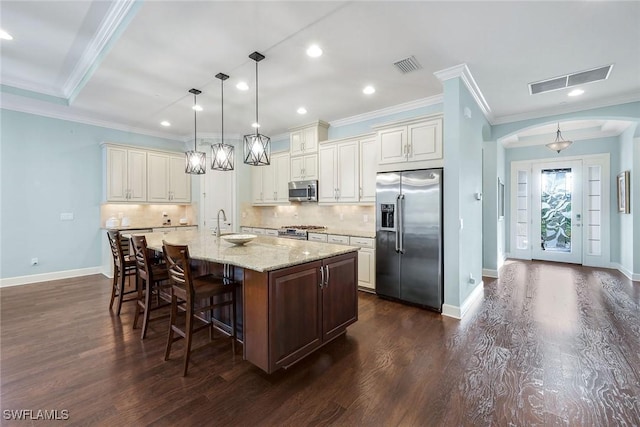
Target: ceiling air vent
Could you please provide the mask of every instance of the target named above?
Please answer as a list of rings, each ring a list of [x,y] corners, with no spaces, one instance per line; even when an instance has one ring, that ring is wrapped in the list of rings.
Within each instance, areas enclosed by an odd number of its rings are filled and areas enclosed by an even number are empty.
[[[613,64],[580,72],[570,74],[529,84],[529,89],[531,95],[575,86],[602,80],[605,80],[609,77]]]
[[[424,68],[418,63],[418,62],[414,56],[409,57],[398,61],[393,64],[395,66],[404,74],[417,70]]]

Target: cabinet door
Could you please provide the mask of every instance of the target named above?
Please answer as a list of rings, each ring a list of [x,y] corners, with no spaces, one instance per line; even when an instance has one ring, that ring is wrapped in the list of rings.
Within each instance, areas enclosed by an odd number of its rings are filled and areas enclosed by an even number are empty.
[[[290,152],[291,156],[303,154],[303,147],[302,149],[304,134],[303,136],[303,131],[299,131],[291,132],[290,137]]]
[[[359,170],[358,141],[344,143],[337,145],[337,168],[336,173],[338,202],[357,202],[359,199]]]
[[[376,160],[375,139],[360,141],[360,202],[375,202],[376,194]]]
[[[422,123],[408,126],[408,161],[418,161],[440,159],[442,158],[442,120],[438,119]]]
[[[169,182],[170,200],[173,202],[191,202],[191,176],[185,173],[185,160],[184,156],[169,156]]]
[[[401,127],[391,128],[378,131],[378,155],[379,163],[382,164],[402,162],[406,161],[407,155],[407,134],[406,136],[407,129],[406,125]]]
[[[276,196],[275,201],[282,203],[288,202],[288,184],[290,180],[290,158],[288,154],[277,157],[275,161],[275,188]]]
[[[363,248],[358,251],[358,286],[370,289],[375,290],[375,250]]]
[[[127,160],[128,178],[129,201],[142,202],[147,201],[147,152],[136,150],[128,150]]]
[[[153,202],[166,202],[170,200],[169,185],[169,156],[162,154],[149,152],[147,157],[148,167],[147,181],[148,189],[148,201]]]
[[[322,291],[322,325],[323,341],[329,340],[343,333],[345,328],[357,320],[357,281],[356,272],[357,256],[355,251],[347,254],[330,258],[324,260],[325,266],[326,283]]]
[[[337,152],[336,145],[329,145],[320,147],[319,152],[319,166],[318,201],[321,202],[329,202],[336,203],[337,190],[336,179],[336,168]]]
[[[301,265],[274,271],[269,274],[269,317],[270,365],[277,367],[286,366],[314,350],[322,344],[322,303],[320,283],[320,269],[322,265],[321,261]]]
[[[263,183],[262,174],[263,176],[263,170],[264,166],[259,167],[251,167],[252,185],[252,204],[261,204],[263,201],[263,191],[262,187]]]
[[[108,201],[127,201],[128,197],[128,183],[127,177],[128,173],[127,162],[127,150],[114,147],[106,147],[107,163],[107,169],[106,173],[107,191],[106,197]]]
[[[304,163],[304,159],[301,155],[297,157],[291,157],[290,163],[291,167],[290,173],[292,181],[299,181],[304,180],[303,175]]]
[[[303,152],[308,153],[316,151],[318,146],[317,130],[318,129],[314,126],[302,130],[303,138]]]
[[[263,172],[262,175],[262,196],[263,202],[267,203],[271,203],[275,201],[276,197],[275,180],[276,173],[275,168],[276,162],[275,164],[272,157],[271,164],[267,166],[260,166]]]
[[[311,155],[307,155],[303,157],[303,180],[315,180],[319,179],[318,170],[318,154],[313,154]]]

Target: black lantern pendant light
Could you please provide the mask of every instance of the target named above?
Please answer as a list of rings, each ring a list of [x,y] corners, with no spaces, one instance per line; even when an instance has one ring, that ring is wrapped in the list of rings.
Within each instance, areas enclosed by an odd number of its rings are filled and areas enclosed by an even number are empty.
[[[197,89],[191,89],[188,91],[194,95],[194,107],[193,105],[194,112],[194,151],[186,151],[186,162],[185,173],[190,174],[206,174],[206,153],[197,151],[197,105],[196,101],[197,95],[203,93]]]
[[[221,131],[221,138],[220,142],[211,146],[212,152],[212,162],[211,167],[213,170],[226,171],[230,171],[234,169],[233,161],[234,147],[231,145],[224,143],[224,81],[230,77],[223,73],[218,73],[215,77],[221,80],[221,124],[222,122]]]
[[[245,135],[244,138],[244,163],[253,166],[262,166],[270,164],[270,138],[259,133],[258,108],[258,62],[264,59],[266,57],[258,52],[254,52],[248,56],[256,62],[256,122],[253,124],[256,129],[255,134]]]

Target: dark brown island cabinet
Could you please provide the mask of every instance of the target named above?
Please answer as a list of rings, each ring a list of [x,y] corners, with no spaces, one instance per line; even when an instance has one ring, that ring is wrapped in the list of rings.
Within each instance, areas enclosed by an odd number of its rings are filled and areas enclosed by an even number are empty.
[[[245,308],[244,315],[245,335],[244,358],[268,373],[290,366],[332,340],[346,332],[346,328],[357,320],[357,252],[350,253],[267,272],[258,272],[246,269],[244,275],[244,294]]]

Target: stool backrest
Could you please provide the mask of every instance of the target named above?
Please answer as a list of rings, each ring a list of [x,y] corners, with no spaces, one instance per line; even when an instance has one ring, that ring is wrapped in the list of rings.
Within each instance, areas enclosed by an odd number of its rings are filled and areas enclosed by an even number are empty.
[[[107,232],[109,243],[112,253],[114,261],[114,265],[121,270],[123,266],[124,254],[121,242],[120,232],[116,230],[108,230]]]
[[[172,245],[163,240],[163,250],[168,270],[169,278],[175,291],[179,291],[186,292],[186,296],[190,301],[193,296],[193,286],[190,268],[190,258],[188,248],[186,245]]]
[[[148,253],[146,240],[145,236],[131,236],[131,244],[133,248],[137,268],[139,276],[143,279],[153,282],[153,277],[151,277],[153,273],[153,269],[149,266],[151,266]]]

